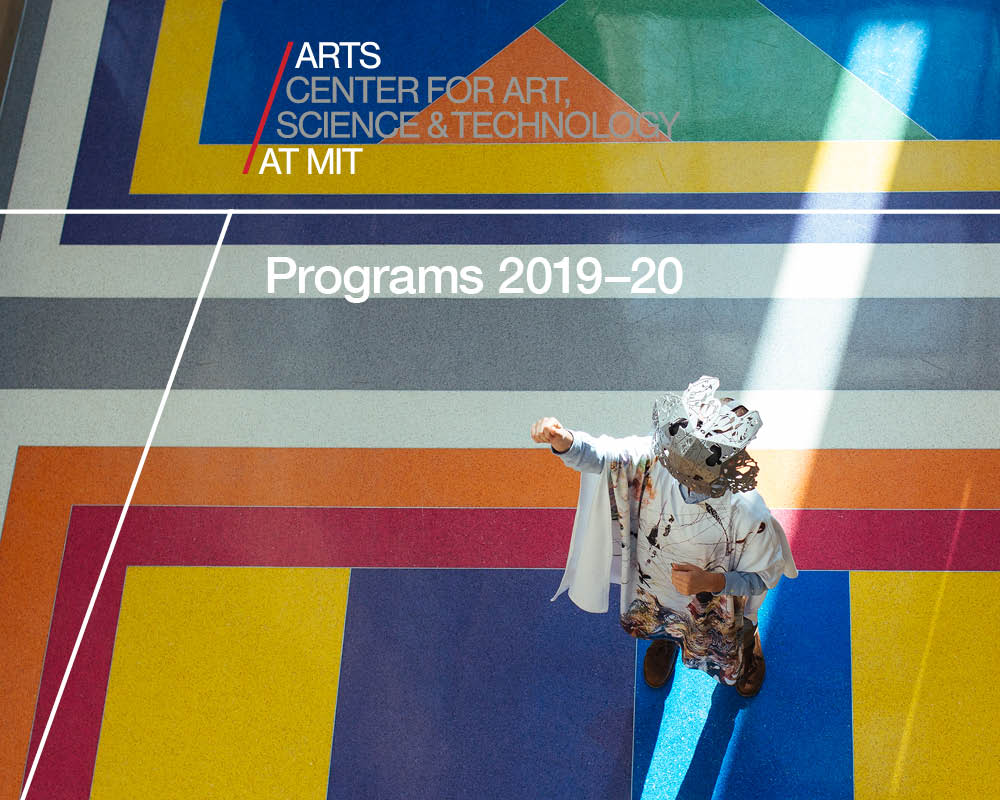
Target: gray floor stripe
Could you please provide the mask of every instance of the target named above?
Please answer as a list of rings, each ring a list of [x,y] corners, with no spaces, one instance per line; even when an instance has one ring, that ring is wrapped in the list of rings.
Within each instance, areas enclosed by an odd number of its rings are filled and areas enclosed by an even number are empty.
[[[4,388],[100,388],[161,389],[167,382],[192,306],[191,299],[176,299],[163,301],[116,299],[105,300],[15,299],[0,299],[0,316],[8,330],[6,349],[0,368],[0,385]]]
[[[704,373],[719,375],[724,385],[748,388],[868,390],[933,389],[994,390],[1000,388],[1000,363],[996,357],[996,321],[1000,316],[1000,299],[868,299],[856,300],[802,300],[730,299],[477,301],[473,300],[375,300],[355,306],[341,299],[206,300],[177,378],[177,389],[641,390],[655,391],[664,386],[681,386]],[[9,330],[0,376],[0,388],[157,388],[165,381],[190,308],[190,300],[98,300],[11,298],[0,300],[0,315]],[[761,327],[773,301],[799,334],[794,343],[775,341],[768,352],[756,354]],[[793,351],[841,362],[833,385],[810,385],[804,365],[788,354]],[[853,320],[843,353],[821,352],[829,326]],[[762,366],[753,385],[747,382],[753,356]]]
[[[13,56],[9,80],[0,117],[0,207],[7,208],[23,134],[52,0],[26,0],[17,43]],[[4,217],[0,214],[0,235],[3,231]]]

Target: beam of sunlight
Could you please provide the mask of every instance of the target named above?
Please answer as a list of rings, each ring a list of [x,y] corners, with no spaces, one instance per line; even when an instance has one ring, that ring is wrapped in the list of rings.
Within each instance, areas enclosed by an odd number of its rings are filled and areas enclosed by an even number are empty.
[[[663,800],[676,797],[684,781],[710,716],[713,694],[718,684],[714,679],[699,671],[683,667],[678,660],[670,692],[665,701],[664,710],[654,750],[639,798],[634,800]]]
[[[871,213],[858,215],[855,245],[827,248],[836,258],[817,261],[814,248],[805,247],[803,243],[823,241],[822,226],[828,223],[820,216],[805,214],[800,216],[785,252],[746,382],[746,389],[787,389],[791,375],[797,388],[811,390],[835,389],[859,301],[863,293],[871,263],[879,215]],[[818,145],[810,174],[804,189],[803,210],[819,207],[816,193],[820,187],[834,185],[842,166],[838,161],[836,144],[851,113],[848,88],[855,68],[880,56],[879,50],[887,39],[899,39],[896,25],[876,20],[857,30],[846,66],[831,102],[822,140]],[[929,28],[916,22],[905,22],[909,46],[894,50],[905,63],[894,65],[907,105],[897,119],[894,139],[870,144],[868,169],[878,178],[877,208],[884,207],[903,146],[903,133],[930,40]],[[803,417],[798,447],[804,450],[818,450],[828,419],[834,391],[816,391],[813,399],[818,405]],[[802,507],[813,466],[811,458],[788,481],[798,489],[792,507]],[[738,750],[746,717],[740,714],[736,719],[729,751]],[[761,638],[767,639],[768,617],[762,612],[760,622]],[[806,307],[791,301],[807,298],[824,300]],[[728,751],[723,775],[732,767]],[[939,610],[943,589],[942,585],[935,613]],[[915,714],[916,693],[910,714]],[[896,769],[903,763],[901,752]]]
[[[967,509],[972,487],[971,477],[966,482],[957,519],[952,536],[948,556],[945,563],[934,604],[922,654],[894,766],[890,786],[890,796],[897,796],[899,792],[916,717],[920,697],[926,677],[926,672],[935,632],[940,616],[942,604],[962,525]]]
[[[810,389],[834,388],[871,261],[879,215],[871,213],[859,214],[855,230],[859,242],[850,248],[838,247],[830,250],[838,255],[836,263],[816,263],[815,248],[804,248],[803,243],[823,240],[821,228],[829,222],[816,215],[802,215],[797,222],[790,245],[786,248],[772,297],[747,377],[747,388],[778,388],[793,376],[795,385]],[[848,87],[853,83],[852,68],[877,58],[886,40],[900,41],[899,29],[905,29],[907,46],[893,46],[900,63],[893,65],[904,96],[912,101],[930,39],[929,29],[917,22],[890,23],[876,20],[859,29],[852,44],[849,59],[831,101],[830,111],[804,191],[803,210],[815,209],[820,204],[814,195],[820,187],[834,184],[842,166],[837,157],[836,143],[851,115]],[[907,122],[908,105],[897,118],[896,139],[871,143],[869,169],[878,179],[877,207],[884,207],[903,145],[902,135]],[[830,392],[817,394],[818,407],[809,417],[809,424],[802,430],[801,449],[808,450],[819,446],[834,394]],[[813,464],[807,462],[798,476],[788,476],[799,487],[795,505],[802,503]],[[789,300],[806,298],[827,300],[806,308]]]
[[[833,394],[854,320],[858,299],[864,292],[880,215],[859,213],[856,224],[856,242],[837,244],[825,249],[817,261],[817,248],[803,246],[808,242],[822,242],[827,218],[807,213],[799,216],[790,243],[786,247],[767,313],[742,390],[776,390],[807,394],[819,407],[810,409],[797,433],[795,447],[804,450],[817,449],[827,425]],[[679,667],[661,720],[659,732],[641,797],[674,798],[686,776],[709,717],[714,683]],[[836,141],[842,138],[850,116],[856,112],[851,99],[858,89],[851,68],[881,57],[887,38],[900,39],[895,25],[879,21],[860,28],[855,37],[845,71],[832,97],[825,127],[803,193],[803,211],[812,211],[822,204],[816,195],[820,188],[835,185],[844,168]],[[898,117],[898,130],[888,132],[886,141],[869,143],[867,171],[878,178],[877,210],[884,207],[902,149],[909,104]],[[906,22],[908,47],[893,46],[894,57],[907,61],[892,68],[903,84],[900,95],[912,102],[929,40],[929,31],[918,23]],[[724,786],[736,767],[745,714],[737,713],[715,787]],[[798,474],[786,478],[800,488],[792,506],[801,506],[813,464],[804,461]],[[768,614],[762,608],[759,625],[763,640],[768,636]],[[807,306],[793,301],[806,298],[820,300]]]

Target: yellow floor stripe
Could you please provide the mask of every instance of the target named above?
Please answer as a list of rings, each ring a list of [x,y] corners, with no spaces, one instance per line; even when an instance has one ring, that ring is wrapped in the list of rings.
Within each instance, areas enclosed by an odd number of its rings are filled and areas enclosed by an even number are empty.
[[[131,567],[127,573],[93,784],[93,798],[236,798],[325,797],[327,784],[350,570],[291,568]]]
[[[1000,189],[1000,141],[914,141],[589,143],[365,146],[358,158],[356,175],[309,175],[306,170],[305,144],[301,148],[291,174],[257,173],[267,147],[259,147],[249,175],[241,174],[250,145],[202,145],[198,143],[222,0],[166,0],[131,188],[132,193],[279,194],[437,193],[780,192],[982,191]],[[259,111],[263,110],[269,87],[263,86]],[[282,54],[274,53],[275,70]]]
[[[992,677],[1000,655],[1000,639],[995,635],[994,610],[1000,606],[1000,573],[907,572],[855,572],[851,574],[853,702],[854,706],[855,800],[993,797],[1000,779],[1000,740],[993,733],[1000,715],[1000,690]]]

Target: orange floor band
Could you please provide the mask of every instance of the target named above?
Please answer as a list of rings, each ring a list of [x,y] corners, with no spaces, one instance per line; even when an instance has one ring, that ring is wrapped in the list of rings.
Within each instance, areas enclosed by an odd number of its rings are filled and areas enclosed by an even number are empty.
[[[577,476],[544,449],[414,449],[192,448],[151,449],[133,503],[163,505],[445,507],[570,507],[576,504]],[[18,796],[70,510],[74,504],[123,504],[142,450],[138,448],[98,447],[21,447],[18,453],[0,549],[0,582],[20,603],[0,619],[0,670],[9,677],[5,687],[9,723],[0,730],[0,798]],[[992,508],[991,487],[953,478],[967,474],[970,461],[987,474],[1000,472],[1000,450],[870,450],[760,451],[754,453],[761,467],[760,490],[773,508]]]

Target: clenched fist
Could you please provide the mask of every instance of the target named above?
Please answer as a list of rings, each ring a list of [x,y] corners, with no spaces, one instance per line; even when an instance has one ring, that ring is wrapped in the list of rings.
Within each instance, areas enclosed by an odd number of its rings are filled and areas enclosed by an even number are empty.
[[[535,422],[531,427],[531,436],[532,440],[539,443],[548,444],[558,453],[566,452],[573,445],[573,436],[571,432],[564,428],[558,420],[552,417],[545,417]]]
[[[674,564],[672,566],[671,581],[678,592],[685,595],[694,595],[703,592],[721,592],[725,587],[725,577],[723,573],[710,572],[688,563]]]

